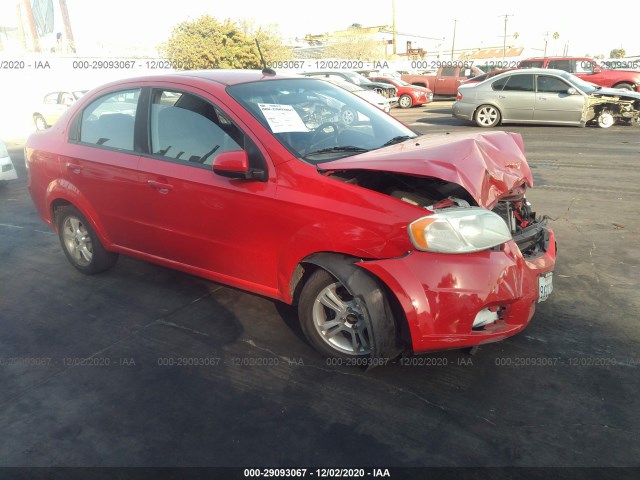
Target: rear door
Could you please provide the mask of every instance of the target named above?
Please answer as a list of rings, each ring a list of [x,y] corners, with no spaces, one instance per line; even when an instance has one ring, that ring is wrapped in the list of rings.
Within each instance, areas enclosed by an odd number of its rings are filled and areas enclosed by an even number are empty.
[[[533,74],[515,74],[505,78],[506,82],[503,81],[494,83],[494,88],[502,84],[502,90],[498,92],[497,104],[502,112],[503,121],[529,121],[533,120],[533,115],[536,98]]]
[[[204,92],[186,87],[159,87],[151,90],[149,118],[149,154],[142,156],[139,164],[141,195],[138,201],[147,214],[147,242],[144,248],[146,253],[180,264],[251,283],[276,288],[276,230],[270,222],[274,212],[275,180],[272,167],[266,163],[266,156],[251,136],[245,133],[238,123]],[[241,180],[220,176],[212,171],[212,163],[218,154],[232,150],[245,150],[249,157],[250,166],[270,172],[270,180]]]
[[[559,77],[548,75],[536,75],[536,82],[537,89],[534,115],[534,119],[541,122],[558,123],[580,124],[582,120],[585,98],[582,94],[570,94],[569,90],[572,86]]]
[[[99,97],[78,113],[71,124],[68,147],[65,151],[66,155],[61,156],[61,165],[64,177],[80,200],[79,208],[88,215],[93,211],[111,242],[124,247],[138,249],[141,243],[138,211],[134,193],[137,182],[137,169],[139,154],[134,144],[134,132],[141,88],[128,88],[111,92]]]

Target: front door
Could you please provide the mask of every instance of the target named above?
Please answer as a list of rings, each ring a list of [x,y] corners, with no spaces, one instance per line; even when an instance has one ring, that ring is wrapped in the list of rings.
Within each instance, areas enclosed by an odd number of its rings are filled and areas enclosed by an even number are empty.
[[[276,288],[276,231],[268,221],[274,208],[275,184],[272,171],[267,181],[234,179],[218,175],[212,171],[212,162],[220,152],[242,149],[246,150],[252,167],[268,169],[267,162],[253,140],[247,135],[215,104],[192,92],[158,88],[152,90],[149,121],[151,155],[141,156],[139,166],[143,208],[149,213],[149,239],[144,251],[158,257],[223,276],[272,288]]]
[[[582,120],[584,104],[584,96],[580,94],[570,94],[569,89],[574,87],[558,77],[547,75],[537,75],[537,87],[536,100],[534,114],[534,119],[543,122],[565,123],[572,124],[579,124]]]

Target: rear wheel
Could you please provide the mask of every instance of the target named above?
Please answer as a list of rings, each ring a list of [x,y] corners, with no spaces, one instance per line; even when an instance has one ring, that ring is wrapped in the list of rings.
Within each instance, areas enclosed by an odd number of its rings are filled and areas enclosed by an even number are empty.
[[[40,114],[35,114],[33,117],[34,123],[37,130],[44,130],[48,128],[49,127],[44,117]]]
[[[59,208],[56,212],[56,221],[60,242],[67,259],[76,269],[86,274],[94,274],[110,269],[116,262],[119,255],[106,251],[88,221],[75,207],[69,205]]]
[[[405,109],[408,108],[412,107],[413,103],[413,101],[409,94],[404,94],[402,95],[401,95],[398,101],[400,107]]]
[[[477,110],[475,114],[475,121],[478,126],[485,128],[493,127],[499,124],[501,119],[501,115],[498,109],[491,105],[481,105]]]
[[[351,358],[370,355],[372,351],[372,343],[370,338],[369,325],[365,310],[349,289],[325,270],[318,269],[310,276],[301,293],[298,305],[298,311],[302,329],[305,335],[314,348],[327,357],[340,358]]]
[[[633,91],[633,88],[631,84],[627,83],[622,83],[615,85],[614,88],[627,91]]]

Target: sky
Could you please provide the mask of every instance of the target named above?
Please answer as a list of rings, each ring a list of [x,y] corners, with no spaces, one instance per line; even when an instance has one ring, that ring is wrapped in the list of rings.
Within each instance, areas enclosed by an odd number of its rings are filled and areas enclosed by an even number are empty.
[[[572,55],[608,55],[613,48],[625,48],[628,55],[640,55],[640,39],[633,28],[624,28],[624,21],[598,21],[601,16],[575,2],[561,2],[549,0],[522,3],[511,0],[500,0],[441,2],[427,2],[419,0],[395,0],[397,32],[444,39],[439,41],[423,40],[421,46],[431,51],[441,42],[445,51],[451,47],[455,18],[456,22],[456,48],[494,47],[503,45],[504,15],[509,15],[507,26],[507,43],[543,50],[545,34],[549,35],[549,53],[561,53],[567,42]],[[344,29],[354,22],[364,26],[392,24],[392,0],[326,0],[309,2],[284,0],[181,0],[177,2],[150,0],[67,0],[76,41],[117,45],[156,45],[168,38],[171,30],[178,22],[209,14],[221,20],[248,18],[258,24],[276,24],[284,38],[302,37],[307,33],[321,33]],[[11,24],[15,16],[16,0],[0,0],[0,24]],[[556,41],[550,38],[557,31],[561,37]],[[516,32],[520,35],[516,41],[511,36]]]

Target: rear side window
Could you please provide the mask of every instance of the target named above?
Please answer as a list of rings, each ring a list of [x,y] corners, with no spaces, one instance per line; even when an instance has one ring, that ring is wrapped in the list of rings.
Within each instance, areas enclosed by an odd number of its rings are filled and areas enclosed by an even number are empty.
[[[140,89],[131,89],[109,94],[96,100],[86,107],[82,113],[80,131],[80,142],[123,150],[134,151],[134,125]]]
[[[525,75],[514,75],[508,78],[507,82],[502,91],[513,91],[530,92],[534,92],[534,81],[533,83],[534,76],[529,74]]]
[[[557,69],[569,72],[573,72],[573,67],[572,63],[574,63],[570,60],[551,60],[550,62],[549,60],[548,68],[553,69]]]
[[[227,116],[212,104],[197,96],[182,92],[163,90],[153,90],[150,125],[151,129],[151,144],[152,154],[166,158],[189,163],[193,165],[211,165],[215,157],[219,154],[226,151],[243,149],[244,141],[244,134],[231,122]]]
[[[574,65],[574,70],[572,70],[576,73],[593,73],[594,67],[594,63],[588,60],[577,60],[573,61]]]
[[[498,91],[502,91],[507,83],[509,77],[505,77],[495,81],[492,84],[492,89]]]

